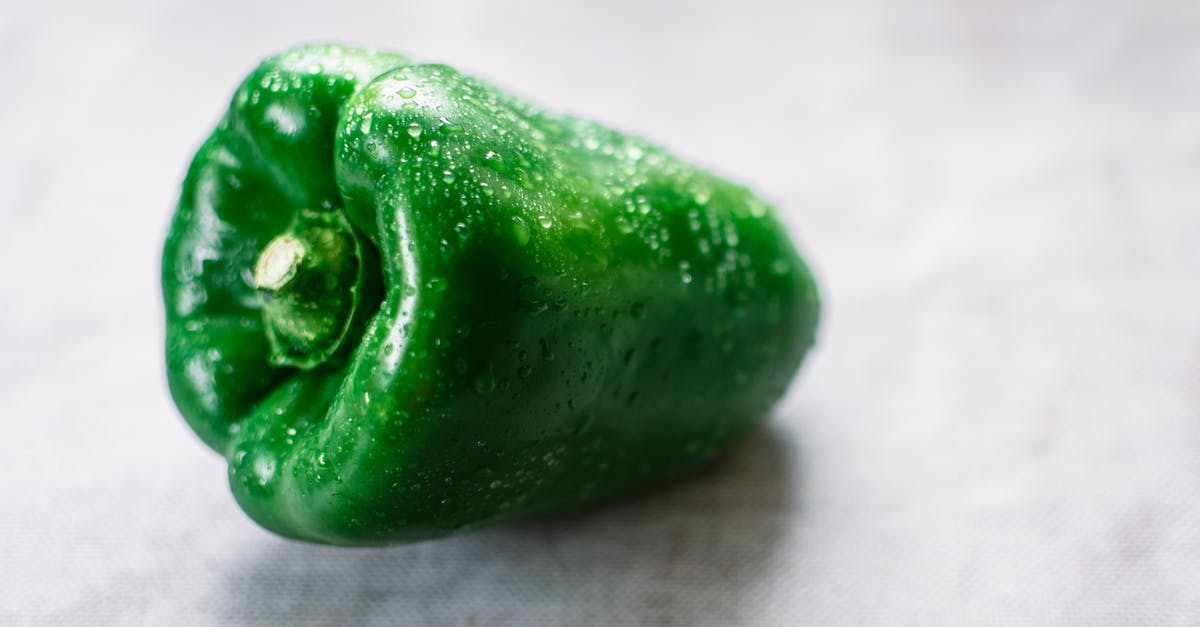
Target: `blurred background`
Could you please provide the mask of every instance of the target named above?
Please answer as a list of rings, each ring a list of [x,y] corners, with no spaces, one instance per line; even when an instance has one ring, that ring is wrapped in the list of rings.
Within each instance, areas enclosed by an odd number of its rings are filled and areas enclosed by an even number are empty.
[[[451,624],[462,625],[1197,624],[1200,615],[1200,3],[1096,0],[712,1],[73,2],[8,0],[0,10],[0,407],[0,622],[7,624]],[[632,131],[755,188],[777,205],[819,274],[827,303],[820,345],[768,426],[711,468],[674,486],[581,515],[390,549],[338,550],[285,541],[257,528],[238,510],[225,483],[225,465],[190,433],[168,398],[163,377],[159,253],[185,168],[243,76],[262,58],[303,41],[369,44],[455,65],[536,102]]]

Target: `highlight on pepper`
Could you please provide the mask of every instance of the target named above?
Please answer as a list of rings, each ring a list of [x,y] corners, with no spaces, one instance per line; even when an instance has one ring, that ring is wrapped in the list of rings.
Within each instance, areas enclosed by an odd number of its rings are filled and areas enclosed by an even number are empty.
[[[298,46],[263,62],[237,89],[228,110],[192,160],[163,251],[167,376],[178,409],[199,438],[229,461],[228,481],[238,503],[257,524],[289,538],[339,545],[389,544],[438,537],[523,518],[572,510],[653,486],[705,464],[761,423],[784,392],[814,341],[820,307],[815,281],[773,208],[748,189],[684,162],[652,143],[581,119],[540,109],[480,79],[393,53],[334,45]]]

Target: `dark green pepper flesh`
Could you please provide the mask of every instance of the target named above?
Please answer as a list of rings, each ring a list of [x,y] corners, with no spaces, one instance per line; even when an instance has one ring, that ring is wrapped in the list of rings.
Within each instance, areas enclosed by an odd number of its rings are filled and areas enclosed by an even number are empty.
[[[663,481],[705,463],[761,422],[784,391],[814,339],[819,307],[815,283],[770,207],[747,190],[680,161],[656,146],[585,121],[540,110],[446,66],[415,64],[403,56],[334,46],[309,46],[267,60],[237,89],[232,106],[192,163],[164,250],[168,380],[178,408],[201,439],[228,458],[230,483],[240,505],[260,525],[286,536],[331,544],[383,544],[442,536],[497,522],[574,509]],[[303,296],[288,302],[274,290],[297,271],[319,272],[333,267],[324,283],[295,278]],[[310,218],[330,228],[272,246]]]

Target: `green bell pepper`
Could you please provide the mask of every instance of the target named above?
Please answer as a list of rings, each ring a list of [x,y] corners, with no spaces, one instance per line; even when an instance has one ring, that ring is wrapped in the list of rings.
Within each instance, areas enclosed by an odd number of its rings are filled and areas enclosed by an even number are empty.
[[[544,111],[447,66],[415,63],[401,55],[324,44],[300,47],[263,62],[237,89],[229,109],[192,161],[163,251],[167,378],[178,409],[202,440],[229,460],[229,482],[239,505],[261,526],[288,537],[333,544],[384,544],[443,536],[485,525],[577,508],[665,481],[710,460],[758,424],[784,391],[814,339],[819,307],[815,282],[771,208],[750,191],[685,163],[654,145],[587,121]]]

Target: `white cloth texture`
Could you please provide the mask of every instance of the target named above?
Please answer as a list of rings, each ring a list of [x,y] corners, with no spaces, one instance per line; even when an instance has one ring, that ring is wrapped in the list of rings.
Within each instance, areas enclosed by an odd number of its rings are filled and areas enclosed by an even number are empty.
[[[0,6],[0,590],[0,625],[1196,625],[1200,614],[1200,3],[1096,0],[605,1],[194,2],[19,0]],[[330,548],[283,540],[258,528],[238,509],[227,488],[224,462],[192,436],[170,401],[163,373],[159,251],[186,166],[229,102],[234,87],[260,59],[302,41],[361,43],[449,63],[537,103],[635,132],[756,189],[778,207],[819,276],[825,303],[819,344],[768,425],[717,463],[687,480],[581,514],[381,550]]]

